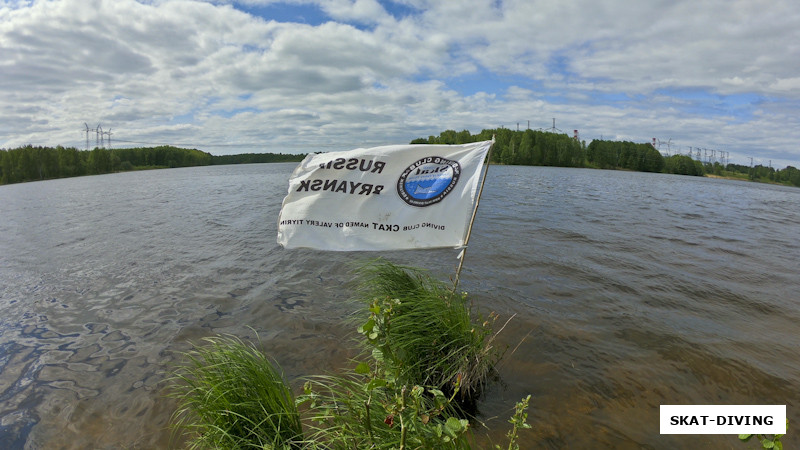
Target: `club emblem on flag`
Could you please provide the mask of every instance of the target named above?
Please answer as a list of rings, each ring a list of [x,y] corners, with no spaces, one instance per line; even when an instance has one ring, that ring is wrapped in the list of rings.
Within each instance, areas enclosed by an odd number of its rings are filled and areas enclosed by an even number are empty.
[[[411,206],[425,207],[439,202],[453,190],[458,182],[461,171],[459,162],[439,157],[427,157],[419,160],[409,166],[400,176],[397,183],[397,191],[401,198]]]

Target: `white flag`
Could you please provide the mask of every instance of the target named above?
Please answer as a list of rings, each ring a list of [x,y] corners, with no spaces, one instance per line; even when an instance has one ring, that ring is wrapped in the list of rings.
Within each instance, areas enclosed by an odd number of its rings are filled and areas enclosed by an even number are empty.
[[[471,216],[485,156],[493,141],[458,145],[397,145],[309,155],[296,168],[289,181],[288,195],[284,199],[278,223],[277,242],[285,248],[309,248],[340,251],[459,247],[464,245],[465,231]]]

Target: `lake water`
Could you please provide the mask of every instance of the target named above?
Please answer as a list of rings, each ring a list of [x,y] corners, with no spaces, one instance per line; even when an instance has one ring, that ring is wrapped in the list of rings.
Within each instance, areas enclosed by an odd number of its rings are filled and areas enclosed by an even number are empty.
[[[499,312],[499,324],[515,314],[498,338],[508,348],[496,380],[479,406],[484,421],[493,431],[477,430],[479,445],[501,442],[515,401],[532,393],[528,419],[534,428],[522,434],[521,448],[749,448],[734,436],[659,435],[659,404],[786,404],[790,427],[785,448],[799,447],[800,409],[800,189],[726,180],[601,170],[492,166],[459,285],[483,312]],[[257,332],[266,352],[277,359],[289,380],[299,386],[301,377],[347,367],[353,330],[343,322],[353,311],[348,303],[349,262],[379,256],[373,253],[326,253],[308,250],[285,250],[276,245],[276,220],[294,163],[206,167],[136,172],[0,186],[0,447],[9,449],[160,448],[170,447],[169,417],[176,405],[164,395],[164,379],[193,341],[224,332],[251,339]],[[455,249],[380,253],[392,261],[427,268],[444,280],[453,275],[457,262]]]

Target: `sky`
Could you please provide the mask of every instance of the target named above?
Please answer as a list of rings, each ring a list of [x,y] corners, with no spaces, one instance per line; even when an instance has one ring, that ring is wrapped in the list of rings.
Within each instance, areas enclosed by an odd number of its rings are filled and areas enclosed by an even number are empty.
[[[103,128],[105,147],[173,145],[203,150],[216,155],[257,152],[302,153],[405,143],[450,129],[475,133],[487,128],[552,129],[572,135],[575,129],[587,144],[595,139],[653,142],[665,154],[700,152],[702,159],[727,155],[727,163],[800,167],[800,8],[795,0],[558,0],[287,0],[0,0],[0,149],[30,144],[84,148],[96,146],[99,128]]]

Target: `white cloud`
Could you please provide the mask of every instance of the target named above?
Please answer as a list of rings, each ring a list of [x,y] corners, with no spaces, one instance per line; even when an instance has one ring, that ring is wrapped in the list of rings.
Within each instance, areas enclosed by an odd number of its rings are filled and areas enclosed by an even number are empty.
[[[782,92],[797,93],[800,89],[800,77],[793,77],[789,78],[781,78],[776,80],[770,87],[770,89],[775,91]]]
[[[335,20],[354,21],[370,23],[380,23],[389,20],[389,16],[383,7],[375,0],[324,0],[319,3],[323,10]]]
[[[274,0],[216,1],[164,0],[53,0],[2,3],[0,16],[0,148],[31,143],[83,146],[83,122],[114,128],[116,137],[143,142],[189,142],[216,153],[346,148],[365,143],[403,142],[450,128],[470,130],[523,123],[545,128],[555,116],[566,131],[578,128],[586,139],[620,135],[637,140],[672,137],[689,145],[726,145],[744,153],[759,141],[760,151],[800,157],[794,144],[800,137],[796,108],[800,105],[800,31],[796,28],[800,14],[791,0],[763,3],[748,1],[691,1],[625,2],[510,0],[425,1],[325,0],[282,2],[317,9],[330,20],[318,25],[282,23],[238,10],[243,4],[268,10]],[[460,93],[450,82],[474,78],[478,84],[483,73],[490,75],[482,84]],[[405,5],[409,14],[391,15],[392,6]],[[775,132],[772,123],[784,123],[783,132]]]

